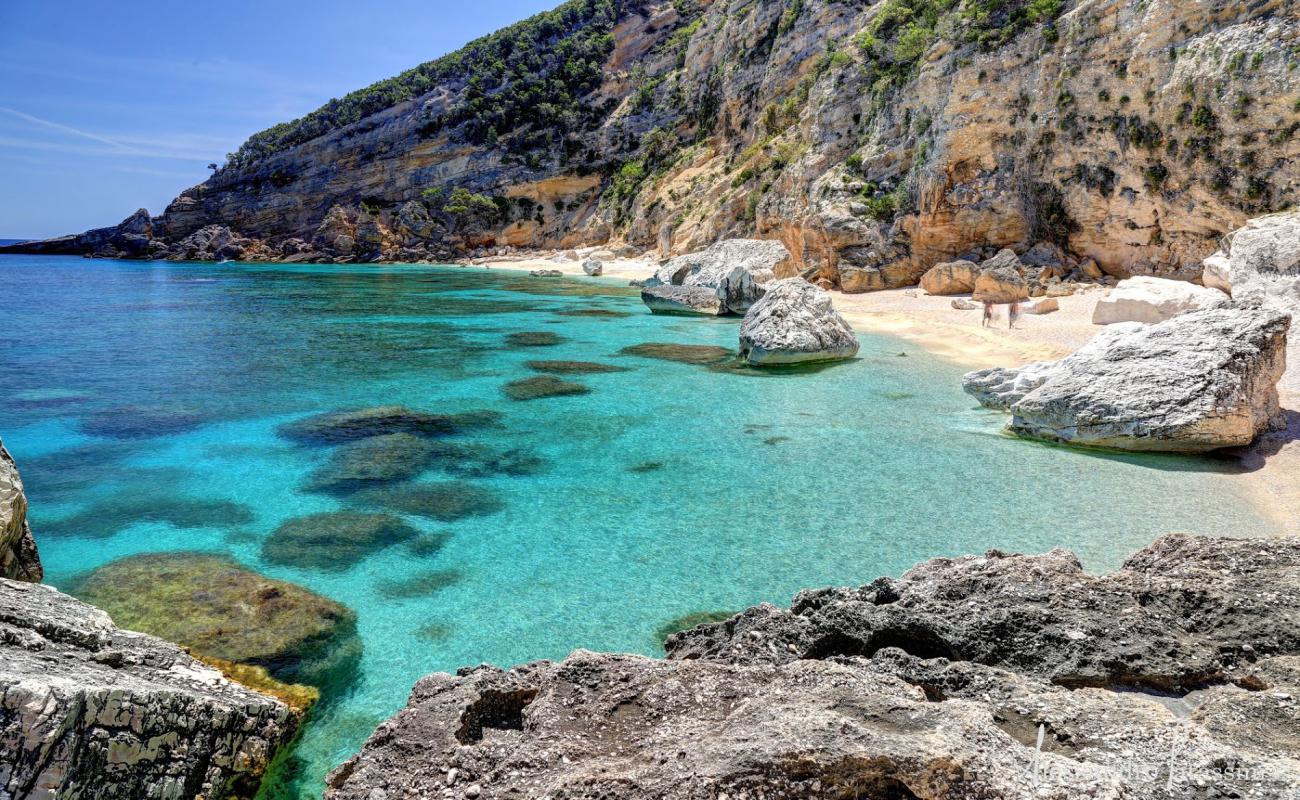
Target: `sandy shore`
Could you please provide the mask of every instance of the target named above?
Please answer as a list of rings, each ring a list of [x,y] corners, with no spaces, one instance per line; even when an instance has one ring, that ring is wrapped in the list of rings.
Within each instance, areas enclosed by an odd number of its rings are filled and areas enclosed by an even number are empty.
[[[1094,306],[1108,291],[1100,287],[1090,287],[1074,295],[1057,299],[1061,310],[1044,315],[1023,315],[1015,329],[1008,329],[1005,308],[1001,309],[993,327],[983,328],[980,310],[954,310],[951,297],[934,297],[914,288],[850,295],[834,292],[835,306],[857,331],[898,336],[933,354],[972,369],[994,366],[1012,366],[1063,357],[1090,340],[1101,329],[1090,322]],[[1300,347],[1290,348],[1287,373],[1279,387],[1288,422],[1288,430],[1263,436],[1256,445],[1242,454],[1241,485],[1266,517],[1273,519],[1280,534],[1300,535]],[[553,261],[546,257],[519,259],[495,259],[479,264],[485,268],[518,270],[553,269],[565,275],[584,275],[580,261]],[[616,259],[603,262],[604,277],[642,279],[653,273],[657,263],[640,259]]]

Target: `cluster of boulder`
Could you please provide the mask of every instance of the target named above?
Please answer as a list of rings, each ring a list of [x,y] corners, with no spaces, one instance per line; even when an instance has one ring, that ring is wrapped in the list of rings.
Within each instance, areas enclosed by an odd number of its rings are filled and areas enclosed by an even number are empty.
[[[1136,554],[1112,575],[1087,575],[1075,555],[1060,549],[1035,557],[998,552],[924,562],[897,579],[883,577],[861,587],[803,591],[788,610],[766,605],[667,638],[667,660],[577,651],[561,662],[534,662],[505,671],[484,665],[419,680],[405,708],[379,727],[362,750],[329,776],[328,800],[416,797],[823,798],[1095,798],[1161,800],[1198,797],[1284,797],[1300,780],[1300,540],[1238,540],[1170,535]]]
[[[1104,275],[1091,259],[1079,262],[1080,266],[1071,266],[1059,249],[1040,244],[1019,257],[1012,249],[1003,249],[986,258],[971,254],[955,261],[941,263],[932,267],[921,276],[919,285],[927,294],[942,296],[973,294],[975,300],[999,303],[1019,302],[1038,297],[1054,298],[1074,294],[1078,280],[1093,279],[1114,284],[1114,279]]]
[[[1010,431],[1024,436],[1081,445],[1132,450],[1198,452],[1251,444],[1260,434],[1281,423],[1277,385],[1286,369],[1287,340],[1293,312],[1300,307],[1300,211],[1262,217],[1226,237],[1222,249],[1205,261],[1203,284],[1140,276],[1124,280],[1094,307],[1093,322],[1109,326],[1089,343],[1064,359],[1019,367],[986,369],[966,374],[962,386],[983,405],[1011,413]]]

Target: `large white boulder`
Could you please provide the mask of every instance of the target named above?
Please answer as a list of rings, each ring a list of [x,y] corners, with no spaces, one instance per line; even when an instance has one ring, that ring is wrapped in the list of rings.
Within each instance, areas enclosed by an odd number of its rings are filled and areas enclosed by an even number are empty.
[[[1105,297],[1101,298],[1095,306],[1092,320],[1094,324],[1105,325],[1124,322],[1158,323],[1189,311],[1220,307],[1230,301],[1229,297],[1221,291],[1181,281],[1147,276],[1139,276],[1123,280]]]
[[[1013,414],[1009,430],[1025,436],[1080,445],[1140,451],[1198,452],[1250,444],[1280,413],[1276,386],[1284,371],[1289,314],[1264,309],[1227,307],[1189,312],[1154,325],[1131,323],[1112,326],[1070,356],[1057,362],[1041,362],[1022,369],[983,370],[965,375],[962,387],[987,407],[1007,409]]]
[[[859,347],[851,327],[834,308],[830,295],[801,278],[789,278],[770,283],[763,297],[752,305],[745,317],[740,330],[740,353],[750,364],[758,366],[844,359],[855,357]]]
[[[1271,300],[1287,308],[1300,308],[1300,211],[1290,211],[1252,219],[1243,227],[1225,236],[1218,251],[1203,262],[1203,284],[1228,293],[1236,299],[1259,304]]]
[[[790,253],[780,241],[737,239],[720,241],[702,251],[670,259],[645,282],[645,289],[669,285],[703,288],[714,292],[719,300],[719,313],[744,314],[763,293],[763,285],[779,277],[787,277],[794,271]]]

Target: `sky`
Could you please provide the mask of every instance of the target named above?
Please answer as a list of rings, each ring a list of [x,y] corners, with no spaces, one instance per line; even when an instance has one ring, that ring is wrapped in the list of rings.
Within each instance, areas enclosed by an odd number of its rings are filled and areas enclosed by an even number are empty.
[[[205,179],[209,162],[220,162],[252,133],[309,112],[329,100],[456,49],[468,41],[558,4],[560,0],[473,0],[466,2],[387,0],[369,3],[335,0],[235,0],[155,3],[138,0],[0,0],[0,238],[44,238],[118,223],[141,206],[158,215],[180,191]]]

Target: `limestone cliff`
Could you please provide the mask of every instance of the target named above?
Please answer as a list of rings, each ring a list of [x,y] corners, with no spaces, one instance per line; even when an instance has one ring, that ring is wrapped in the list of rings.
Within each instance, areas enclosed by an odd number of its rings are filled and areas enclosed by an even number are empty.
[[[27,502],[22,482],[13,459],[0,442],[0,578],[37,582],[43,578],[43,570],[27,517]]]
[[[912,283],[932,264],[987,247],[1034,251],[1067,266],[1089,256],[1109,273],[1199,276],[1199,262],[1248,217],[1300,202],[1300,6],[1288,0],[677,0],[574,0],[564,6],[322,108],[313,114],[254,136],[206,182],[184,192],[157,218],[22,248],[179,258],[424,259],[502,247],[546,248],[606,243],[667,255],[697,249],[727,235],[778,238],[825,280],[858,290]]]

